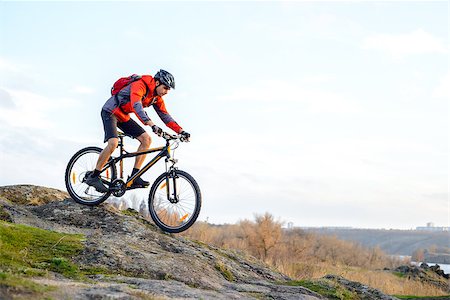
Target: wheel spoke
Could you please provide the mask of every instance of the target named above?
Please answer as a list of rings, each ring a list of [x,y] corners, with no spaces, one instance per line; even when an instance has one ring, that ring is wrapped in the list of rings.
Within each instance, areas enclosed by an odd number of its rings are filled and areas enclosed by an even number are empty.
[[[164,230],[171,232],[179,232],[188,228],[194,222],[198,215],[200,207],[200,192],[197,185],[193,183],[189,174],[181,171],[177,171],[177,177],[175,181],[177,194],[177,203],[173,202],[173,199],[167,199],[167,187],[169,190],[169,195],[172,198],[174,193],[173,180],[169,180],[169,187],[166,186],[166,177],[162,175],[157,180],[151,190],[149,202],[149,209],[152,217],[156,224]]]
[[[99,203],[107,199],[110,193],[100,193],[95,190],[95,188],[88,186],[83,180],[87,172],[94,170],[101,150],[100,148],[90,147],[79,151],[71,160],[66,171],[66,184],[69,194],[78,202],[85,204],[90,204],[95,202]],[[109,184],[115,172],[112,165],[107,169],[109,174],[101,174],[102,181]],[[72,180],[74,176],[76,180]]]

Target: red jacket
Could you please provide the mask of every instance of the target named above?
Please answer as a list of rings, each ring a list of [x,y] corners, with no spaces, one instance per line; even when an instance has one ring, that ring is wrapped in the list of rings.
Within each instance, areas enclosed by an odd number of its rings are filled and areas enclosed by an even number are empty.
[[[155,81],[151,75],[143,75],[140,80],[135,81],[121,90],[117,95],[113,96],[107,101],[103,107],[103,109],[115,115],[119,122],[127,122],[130,118],[130,113],[134,113],[144,125],[150,119],[144,109],[144,107],[153,106],[158,115],[166,125],[177,133],[181,133],[182,129],[169,114],[165,106],[164,100],[159,96],[156,95],[156,88]]]

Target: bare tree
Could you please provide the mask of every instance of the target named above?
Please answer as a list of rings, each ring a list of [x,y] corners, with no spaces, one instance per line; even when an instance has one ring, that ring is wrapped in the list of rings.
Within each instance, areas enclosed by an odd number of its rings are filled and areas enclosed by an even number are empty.
[[[254,232],[251,239],[252,246],[256,248],[260,258],[265,261],[268,260],[270,251],[281,242],[282,232],[281,225],[282,227],[282,222],[276,221],[270,213],[267,212],[263,215],[255,214],[255,221]]]

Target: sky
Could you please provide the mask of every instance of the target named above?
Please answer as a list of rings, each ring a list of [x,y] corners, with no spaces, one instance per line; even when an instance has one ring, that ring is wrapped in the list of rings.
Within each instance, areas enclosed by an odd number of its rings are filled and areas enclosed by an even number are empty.
[[[114,80],[135,73],[152,75],[162,68],[175,75],[177,88],[164,97],[168,111],[181,126],[192,135],[191,142],[180,145],[175,153],[180,168],[194,176],[202,189],[203,203],[199,220],[214,223],[232,223],[268,212],[281,221],[299,226],[339,226],[410,229],[432,221],[437,226],[449,226],[449,101],[450,96],[449,47],[449,1],[245,1],[55,2],[17,2],[1,1],[0,7],[0,185],[33,184],[65,190],[64,173],[68,161],[77,150],[87,146],[104,146],[100,113]],[[154,179],[165,169],[163,161],[143,177],[148,180]],[[146,201],[148,190],[129,191],[125,196]],[[148,107],[147,112],[154,122],[164,128],[154,110]],[[164,141],[153,136],[153,147],[162,145]],[[136,141],[128,140],[129,152],[137,147]]]

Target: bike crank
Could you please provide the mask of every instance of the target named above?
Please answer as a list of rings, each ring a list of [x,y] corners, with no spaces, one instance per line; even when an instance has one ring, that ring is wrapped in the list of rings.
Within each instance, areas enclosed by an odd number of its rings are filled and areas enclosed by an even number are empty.
[[[110,191],[111,189],[113,195],[117,197],[120,197],[124,195],[126,191],[126,185],[124,181],[120,179],[116,179],[111,183],[110,187]]]

